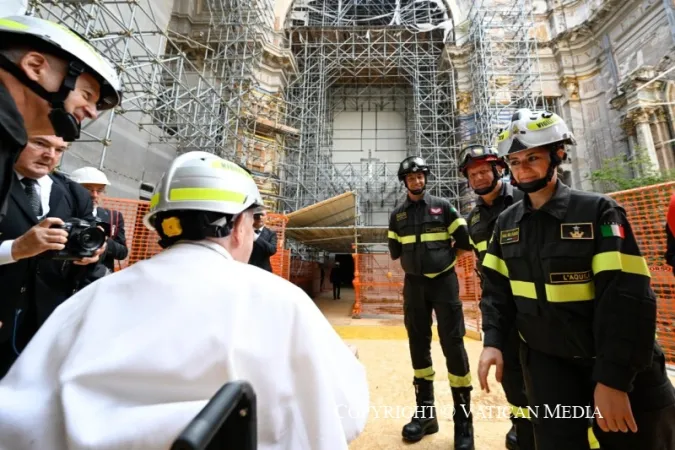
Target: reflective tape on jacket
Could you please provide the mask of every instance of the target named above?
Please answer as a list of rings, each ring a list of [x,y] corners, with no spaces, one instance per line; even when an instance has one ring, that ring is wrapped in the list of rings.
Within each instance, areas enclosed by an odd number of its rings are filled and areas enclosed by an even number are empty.
[[[430,273],[428,274],[426,273],[423,275],[429,278],[434,278],[441,274],[446,272],[453,268],[456,262],[456,258],[455,258],[452,263],[440,272],[434,273]]]
[[[412,244],[416,242],[416,236],[414,235],[404,236],[400,236],[396,233],[393,231],[389,230],[388,233],[388,238],[395,240],[400,243],[405,245],[406,244]]]
[[[467,226],[467,221],[463,218],[457,218],[449,225],[448,230],[449,235],[453,235],[456,230],[461,226]]]
[[[594,275],[603,271],[614,270],[620,270],[622,272],[651,277],[648,266],[644,258],[640,256],[630,255],[615,251],[611,251],[594,255],[592,261],[592,268]]]

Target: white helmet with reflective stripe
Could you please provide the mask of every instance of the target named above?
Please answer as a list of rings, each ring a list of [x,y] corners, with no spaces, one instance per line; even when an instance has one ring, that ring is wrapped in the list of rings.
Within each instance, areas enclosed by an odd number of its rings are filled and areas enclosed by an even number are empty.
[[[86,39],[65,26],[51,21],[31,16],[12,16],[0,18],[0,39],[5,42],[10,41],[15,37],[17,42],[29,46],[33,43],[41,44],[55,52],[55,56],[78,60],[86,66],[85,71],[95,76],[101,84],[101,95],[97,106],[98,110],[107,110],[119,105],[121,101],[121,83],[115,67],[100,54]]]
[[[245,169],[234,163],[207,152],[195,151],[178,156],[162,178],[151,199],[150,210],[143,220],[145,226],[154,231],[153,218],[159,213],[174,211],[198,211],[218,213],[235,216],[250,208],[260,207],[264,205],[258,188],[251,174]]]
[[[497,142],[499,156],[504,157],[510,154],[533,148],[546,146],[555,143],[575,145],[576,143],[573,135],[561,117],[550,111],[532,111],[528,109],[519,109],[513,116],[510,124],[498,135]]]
[[[88,184],[107,185],[111,185],[105,173],[93,167],[84,167],[71,172],[70,178],[74,181],[80,184]]]

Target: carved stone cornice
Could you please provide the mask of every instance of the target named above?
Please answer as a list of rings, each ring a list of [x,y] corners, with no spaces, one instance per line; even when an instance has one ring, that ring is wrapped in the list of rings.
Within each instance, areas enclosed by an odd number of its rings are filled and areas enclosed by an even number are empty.
[[[467,115],[471,113],[472,109],[472,92],[458,92],[457,95],[458,98],[457,101],[459,113],[463,115]]]
[[[630,110],[626,115],[626,118],[631,121],[636,125],[641,124],[649,124],[651,117],[654,113],[654,108],[650,107],[639,107]]]
[[[636,132],[635,123],[627,117],[622,120],[620,126],[627,137],[632,137],[636,136]]]

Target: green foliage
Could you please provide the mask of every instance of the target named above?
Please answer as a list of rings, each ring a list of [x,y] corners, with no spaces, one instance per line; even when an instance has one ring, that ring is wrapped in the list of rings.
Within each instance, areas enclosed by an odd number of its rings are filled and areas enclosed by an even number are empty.
[[[592,171],[589,178],[593,183],[601,188],[603,192],[612,192],[619,191],[671,181],[675,179],[675,170],[663,171],[657,171],[654,167],[645,149],[641,147],[637,147],[633,157],[623,155],[611,158],[604,159],[600,169]]]

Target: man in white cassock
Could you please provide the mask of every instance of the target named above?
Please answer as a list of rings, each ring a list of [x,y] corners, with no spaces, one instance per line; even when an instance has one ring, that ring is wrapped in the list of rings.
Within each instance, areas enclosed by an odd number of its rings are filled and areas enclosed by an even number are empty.
[[[208,153],[191,151],[178,157],[161,180],[144,225],[158,232],[164,252],[89,285],[56,309],[0,383],[0,448],[9,450],[168,449],[176,437],[227,381],[248,380],[257,395],[258,449],[342,450],[363,431],[368,414],[369,395],[365,369],[300,287],[247,263],[253,246],[253,210],[264,203],[250,173],[235,164]]]

